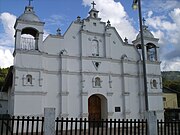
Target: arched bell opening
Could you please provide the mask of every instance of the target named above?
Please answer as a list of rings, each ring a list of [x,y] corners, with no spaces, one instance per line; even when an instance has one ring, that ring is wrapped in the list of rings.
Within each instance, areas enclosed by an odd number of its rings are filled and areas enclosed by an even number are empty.
[[[148,43],[147,45],[146,43],[147,53],[147,60],[152,61],[157,61],[157,49],[156,45],[152,44],[153,43]]]
[[[141,44],[137,44],[136,47],[140,55],[140,56],[142,60],[142,48]]]
[[[39,33],[36,29],[28,27],[29,28],[24,28],[21,32],[21,48],[27,50],[38,50],[38,45]]]

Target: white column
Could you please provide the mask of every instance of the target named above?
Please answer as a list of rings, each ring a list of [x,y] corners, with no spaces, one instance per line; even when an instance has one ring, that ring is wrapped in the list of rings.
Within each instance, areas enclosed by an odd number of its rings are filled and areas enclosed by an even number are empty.
[[[108,106],[108,119],[114,118],[113,117],[114,112],[113,109],[114,111],[113,106],[113,101],[112,97],[113,93],[112,92],[108,92],[107,94]]]
[[[110,34],[109,33],[105,33],[105,56],[106,58],[110,58],[111,56],[111,51],[110,38]]]
[[[81,86],[80,84],[81,90],[81,109],[82,107],[81,113],[81,117],[84,118],[88,118],[88,93],[87,89],[84,88],[85,78],[83,74],[81,72]]]
[[[140,60],[138,63],[138,71],[139,75],[138,76],[139,82],[138,87],[139,85],[139,95],[138,93],[139,97],[139,106],[140,118],[144,119],[143,118],[145,117],[144,113],[145,109],[144,94],[143,82],[142,69],[142,63]]]
[[[88,118],[88,93],[86,92],[84,92],[81,94],[82,98],[82,102],[81,100],[82,104],[82,110],[81,117],[84,118]]]
[[[61,111],[60,117],[61,117],[65,118],[69,116],[68,111],[68,94],[70,93],[66,92],[61,92],[61,96],[60,94],[61,98],[61,108],[62,106]]]
[[[122,86],[123,91],[123,95],[121,96],[125,97],[122,99],[124,99],[123,102],[124,103],[123,106],[124,117],[125,119],[130,117],[130,101],[129,103],[130,99],[129,97],[130,93],[128,87],[129,84],[128,83],[129,81],[127,76],[126,75],[125,68],[126,70],[126,65],[125,60],[122,60],[122,82],[123,88]]]
[[[39,32],[39,36],[37,42],[37,46],[38,50],[43,51],[43,32]]]
[[[69,93],[68,88],[68,74],[65,73],[68,72],[67,69],[67,58],[64,56],[60,56],[61,63],[60,68],[61,66],[60,79],[60,88],[61,86],[60,95],[60,117],[64,117],[64,118],[68,117],[69,114],[68,109],[68,97]]]
[[[21,43],[21,30],[16,30],[15,41],[15,49],[21,49],[22,48]]]

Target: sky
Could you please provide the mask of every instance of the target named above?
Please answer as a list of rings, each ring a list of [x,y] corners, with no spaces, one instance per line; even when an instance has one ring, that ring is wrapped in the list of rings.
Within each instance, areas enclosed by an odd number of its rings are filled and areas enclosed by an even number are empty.
[[[145,23],[156,38],[159,38],[161,69],[163,71],[180,71],[180,0],[141,0],[142,8],[142,15],[146,21]],[[36,15],[45,23],[44,32],[44,38],[49,34],[56,34],[56,30],[60,28],[63,35],[73,20],[76,20],[77,16],[79,16],[82,18],[86,18],[91,7],[92,0],[34,0],[30,3],[34,8]],[[96,4],[95,7],[99,12],[99,17],[102,18],[102,21],[106,22],[110,20],[112,26],[116,28],[122,39],[127,38],[130,44],[135,38],[139,31],[138,11],[134,11],[132,8],[132,4],[133,0],[93,0]],[[25,6],[27,6],[29,2],[28,0],[0,0],[0,67],[3,68],[13,65],[13,56],[12,54],[14,50],[14,24],[16,20],[24,11]]]

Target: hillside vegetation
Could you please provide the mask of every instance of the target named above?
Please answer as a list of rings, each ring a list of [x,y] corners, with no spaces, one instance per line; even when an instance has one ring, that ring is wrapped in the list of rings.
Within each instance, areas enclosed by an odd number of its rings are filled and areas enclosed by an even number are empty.
[[[164,71],[166,72],[162,72],[162,74],[163,86],[176,90],[180,92],[180,72],[178,71]]]
[[[9,68],[0,68],[0,91],[2,86],[3,86],[6,76],[8,72]]]

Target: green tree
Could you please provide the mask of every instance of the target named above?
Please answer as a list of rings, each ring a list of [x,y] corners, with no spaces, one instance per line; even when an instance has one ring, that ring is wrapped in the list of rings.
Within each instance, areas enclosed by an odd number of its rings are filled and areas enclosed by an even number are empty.
[[[7,68],[0,68],[0,90],[5,82],[5,79],[9,69],[9,67]]]

